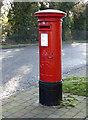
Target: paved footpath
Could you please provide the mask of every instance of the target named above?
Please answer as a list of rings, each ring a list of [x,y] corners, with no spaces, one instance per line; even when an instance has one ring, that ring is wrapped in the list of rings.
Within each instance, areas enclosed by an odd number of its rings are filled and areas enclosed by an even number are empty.
[[[2,99],[2,118],[70,118],[68,119],[73,118],[79,118],[81,119],[86,117],[86,97],[82,96],[79,96],[75,95],[73,96],[79,100],[77,100],[72,101],[77,105],[74,107],[68,107],[52,106],[46,106],[40,105],[38,100],[39,94],[39,90],[38,86],[32,86],[32,87],[23,91],[21,91],[18,93],[6,98]],[[66,96],[67,94],[68,93],[64,93],[63,96]]]

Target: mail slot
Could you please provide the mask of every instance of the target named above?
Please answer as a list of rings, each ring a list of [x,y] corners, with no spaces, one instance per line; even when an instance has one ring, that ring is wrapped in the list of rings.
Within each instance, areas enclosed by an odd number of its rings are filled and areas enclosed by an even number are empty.
[[[61,38],[62,28],[61,30],[62,24],[62,18],[66,16],[66,13],[58,10],[46,9],[48,10],[43,10],[35,13],[35,16],[38,17],[39,27],[39,68],[40,73],[39,88],[39,101],[41,104],[50,106],[54,105],[59,105],[62,99],[62,86],[61,69]]]
[[[48,29],[46,30],[50,29],[50,26],[39,26],[39,29],[41,30],[45,30]]]

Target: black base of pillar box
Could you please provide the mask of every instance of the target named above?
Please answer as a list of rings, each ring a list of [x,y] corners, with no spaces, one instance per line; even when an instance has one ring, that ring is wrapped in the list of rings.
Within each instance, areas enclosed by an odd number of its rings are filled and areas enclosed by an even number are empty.
[[[39,83],[39,103],[43,105],[50,106],[55,106],[59,105],[62,99],[62,81],[56,82],[45,82],[40,80]]]

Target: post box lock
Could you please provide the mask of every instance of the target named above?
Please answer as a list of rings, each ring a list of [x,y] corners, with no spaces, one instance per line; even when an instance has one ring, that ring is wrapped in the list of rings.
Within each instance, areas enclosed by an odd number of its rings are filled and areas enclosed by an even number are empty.
[[[52,54],[53,56],[53,51]]]
[[[52,51],[51,56],[48,56],[48,59],[52,59],[53,57],[53,53]]]

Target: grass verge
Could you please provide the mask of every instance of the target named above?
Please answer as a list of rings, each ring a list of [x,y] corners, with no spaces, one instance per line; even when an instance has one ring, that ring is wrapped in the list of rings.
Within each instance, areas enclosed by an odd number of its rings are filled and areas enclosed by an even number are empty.
[[[62,41],[62,43],[88,43],[88,40],[65,40],[67,41]]]
[[[60,106],[63,107],[70,107],[68,106],[73,107],[74,107],[77,105],[73,102],[78,101],[80,101],[73,96],[73,95],[88,96],[88,81],[87,83],[88,78],[84,77],[75,77],[71,76],[73,77],[67,77],[65,80],[64,78],[62,84],[63,92],[66,93],[70,93],[68,95],[64,96],[62,101],[61,102]]]
[[[88,78],[84,77],[68,77],[65,79],[63,79],[62,85],[63,83],[62,87],[63,85],[63,92],[67,93],[71,93],[71,94],[75,95],[88,96],[88,89],[86,88],[87,86],[86,82]]]
[[[0,46],[0,48],[11,48],[20,47],[24,47],[29,46],[40,45],[38,43],[36,44],[24,44],[12,45],[6,45]]]

